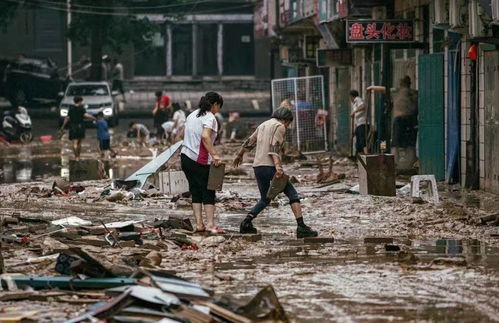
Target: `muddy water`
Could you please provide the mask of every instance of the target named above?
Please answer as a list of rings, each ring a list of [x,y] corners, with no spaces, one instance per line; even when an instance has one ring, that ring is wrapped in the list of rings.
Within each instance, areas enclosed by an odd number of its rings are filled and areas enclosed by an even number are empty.
[[[386,252],[383,245],[367,245],[360,241],[351,240],[319,245],[312,244],[293,246],[283,251],[276,252],[264,257],[251,257],[214,264],[213,275],[228,274],[236,281],[219,289],[214,282],[215,288],[241,298],[251,296],[260,288],[268,284],[272,284],[291,317],[299,322],[398,322],[417,321],[480,322],[495,321],[499,316],[499,250],[481,245],[478,241],[441,240],[437,241],[409,241],[404,239],[395,241],[396,244],[403,244],[420,259],[417,265],[404,264],[395,252]],[[430,265],[431,260],[437,258],[465,257],[468,266],[447,266]],[[265,240],[269,248],[276,242],[275,236]],[[200,272],[196,273],[206,278],[206,272]]]

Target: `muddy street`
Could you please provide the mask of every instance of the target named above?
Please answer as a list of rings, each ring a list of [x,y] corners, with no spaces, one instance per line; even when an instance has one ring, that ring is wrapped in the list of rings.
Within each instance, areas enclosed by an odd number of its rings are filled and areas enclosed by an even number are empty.
[[[74,244],[105,256],[108,260],[119,262],[132,255],[147,253],[151,244],[161,255],[161,260],[154,268],[170,271],[213,290],[216,295],[228,295],[239,300],[247,300],[265,286],[272,285],[289,319],[294,322],[437,321],[483,322],[496,320],[499,315],[499,244],[497,226],[481,225],[480,219],[496,211],[498,197],[481,192],[464,191],[457,187],[439,186],[441,203],[414,203],[404,185],[409,179],[400,177],[396,197],[363,196],[351,190],[358,182],[356,165],[348,159],[336,158],[333,168],[334,172],[346,175],[344,179],[321,185],[316,183],[317,166],[311,161],[295,161],[285,165],[286,173],[295,177],[296,187],[300,194],[307,224],[319,231],[319,239],[296,239],[296,225],[285,197],[280,195],[253,223],[261,235],[249,242],[238,234],[240,222],[259,195],[249,164],[245,164],[236,172],[228,171],[222,191],[217,193],[217,223],[228,232],[223,239],[187,234],[187,238],[195,241],[199,249],[191,250],[172,244],[158,248],[160,240],[155,236],[144,236],[144,244],[119,248],[101,243],[103,237],[95,237],[100,243],[89,245],[55,235],[51,237],[68,246]],[[155,221],[172,217],[189,218],[194,223],[188,198],[176,198],[160,193],[135,199],[108,200],[100,194],[112,184],[112,179],[72,183],[85,187],[81,192],[41,197],[64,172],[64,167],[53,167],[53,160],[63,161],[70,154],[67,146],[57,153],[58,140],[45,146],[15,147],[4,152],[4,182],[0,187],[2,217],[16,217],[49,221],[75,216],[94,225],[119,221],[137,221],[135,230],[144,231]],[[61,247],[48,247],[52,241],[29,228],[34,224],[22,221],[17,224],[4,226],[2,233],[32,231],[28,246],[4,241],[2,249],[6,273],[19,273],[32,276],[54,276],[55,257],[38,262],[39,256],[54,255]],[[93,302],[83,295],[49,298],[38,300],[34,297],[15,301],[6,296],[14,292],[3,292],[2,307],[21,308],[29,304],[37,310],[36,321],[45,322],[65,320],[83,313]],[[106,168],[113,178],[124,178],[151,160],[152,152],[147,148],[120,147],[122,154]],[[31,177],[16,171],[15,177],[5,178],[5,164],[9,159],[19,161],[23,153],[33,166]],[[228,162],[239,144],[225,144],[223,159]],[[87,144],[82,156],[95,154],[94,148]],[[179,166],[177,159],[171,162],[171,169]],[[105,299],[102,293],[94,300]]]

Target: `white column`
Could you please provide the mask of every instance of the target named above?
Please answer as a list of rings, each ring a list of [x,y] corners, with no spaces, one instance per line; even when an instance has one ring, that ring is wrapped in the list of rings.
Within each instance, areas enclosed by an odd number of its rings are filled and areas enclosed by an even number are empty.
[[[72,72],[72,43],[70,39],[71,38],[67,38],[67,72],[68,76],[71,76]],[[71,22],[72,19],[71,14],[71,0],[67,0],[67,28],[69,29]]]
[[[219,75],[223,75],[223,57],[224,59],[223,50],[223,24],[219,22],[218,27],[217,46],[217,57],[218,73]]]
[[[166,27],[166,72],[167,76],[171,76],[172,74],[172,31],[171,24],[167,24]]]

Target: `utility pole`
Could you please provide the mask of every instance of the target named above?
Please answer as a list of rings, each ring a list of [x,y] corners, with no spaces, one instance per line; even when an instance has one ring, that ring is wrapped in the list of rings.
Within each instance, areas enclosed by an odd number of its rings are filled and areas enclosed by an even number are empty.
[[[70,39],[71,38],[67,38],[67,73],[69,77],[71,76],[72,72],[72,43]],[[71,0],[67,0],[67,29],[69,29],[71,22],[72,17],[71,16]]]

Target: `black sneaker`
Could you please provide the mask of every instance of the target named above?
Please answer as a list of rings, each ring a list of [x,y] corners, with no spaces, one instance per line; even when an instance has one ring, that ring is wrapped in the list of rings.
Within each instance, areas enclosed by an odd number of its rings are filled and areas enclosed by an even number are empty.
[[[298,226],[297,229],[297,237],[298,239],[308,237],[316,237],[318,236],[318,232],[305,225],[301,226]]]
[[[240,227],[240,233],[245,234],[255,234],[257,233],[257,229],[253,226],[252,222],[246,219],[245,219],[241,222]]]

